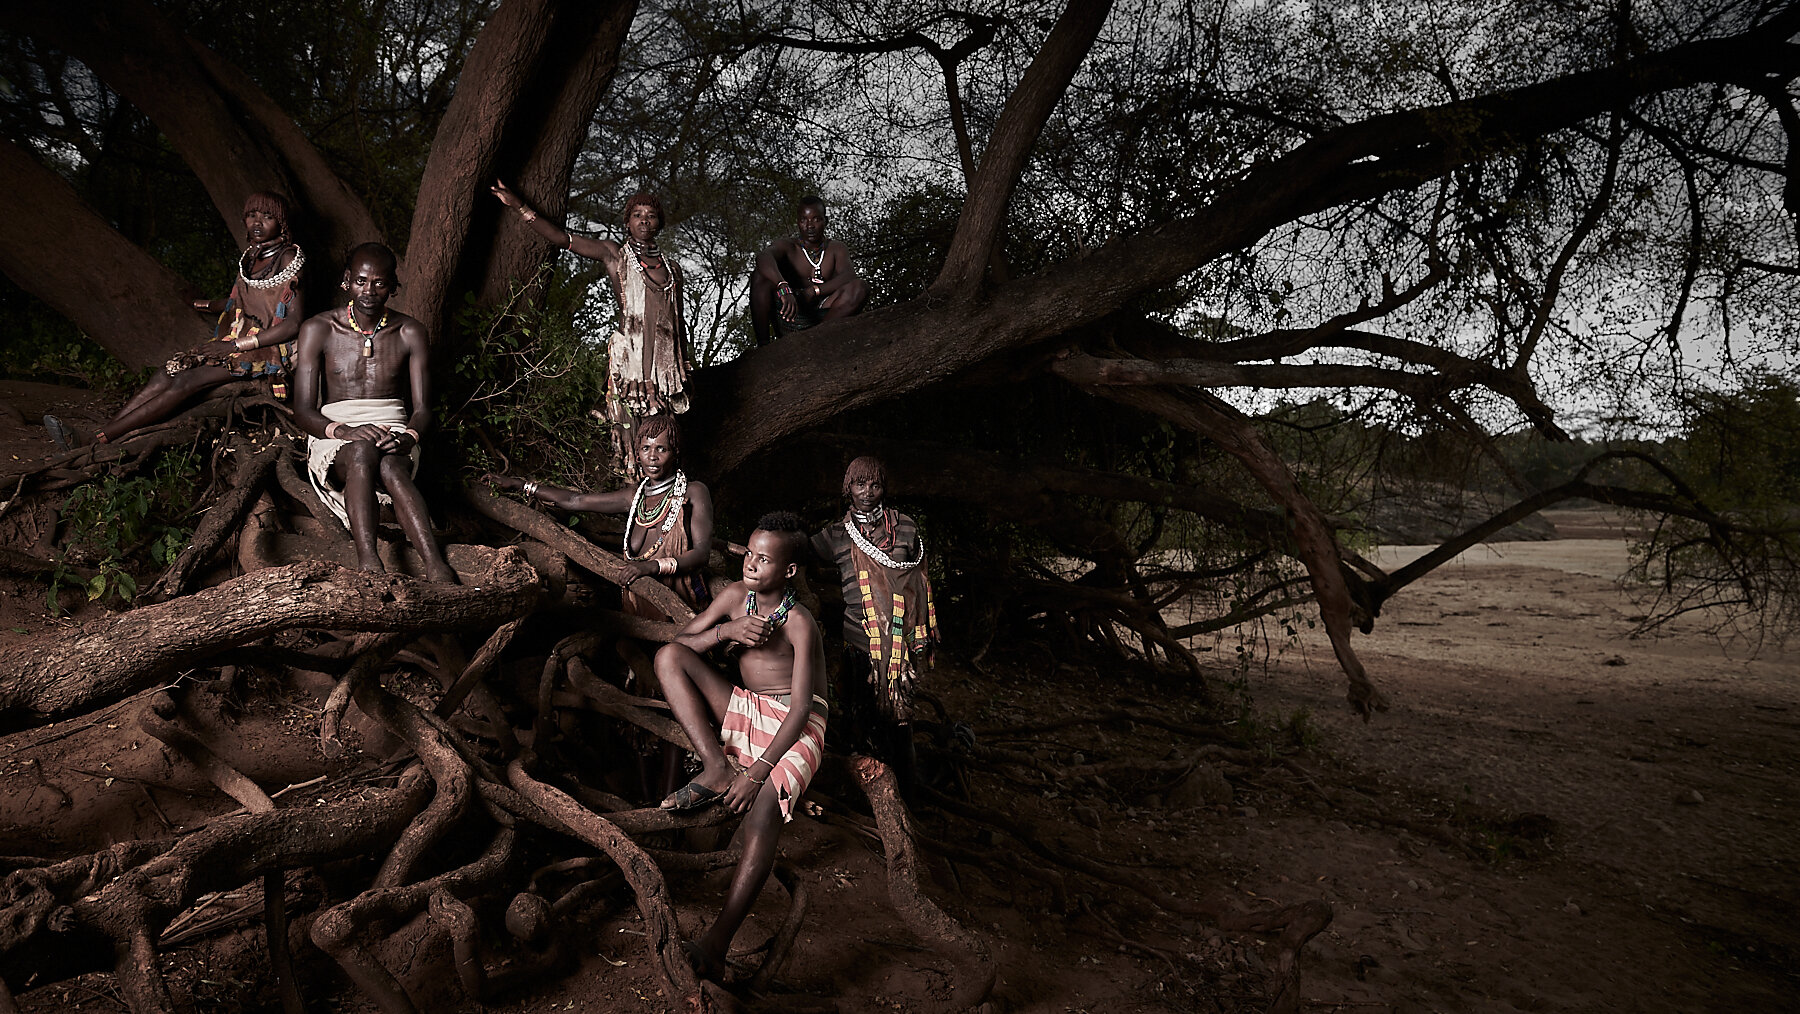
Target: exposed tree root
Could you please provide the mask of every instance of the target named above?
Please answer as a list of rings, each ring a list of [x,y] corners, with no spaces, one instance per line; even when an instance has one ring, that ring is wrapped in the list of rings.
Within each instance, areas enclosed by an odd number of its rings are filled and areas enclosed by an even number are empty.
[[[528,612],[540,595],[537,575],[519,553],[503,550],[496,553],[487,572],[468,585],[442,585],[393,576],[352,571],[333,564],[308,562],[260,571],[189,596],[87,623],[72,634],[58,631],[0,651],[0,710],[25,710],[52,717],[95,705],[142,689],[176,668],[195,665],[221,650],[244,644],[283,630],[307,627],[360,630],[441,630],[499,623]]]
[[[893,772],[884,764],[868,756],[856,756],[850,760],[851,770],[873,808],[886,856],[890,899],[897,913],[914,931],[940,951],[957,968],[951,995],[939,1009],[947,1010],[967,1010],[981,1003],[992,989],[998,972],[984,941],[958,923],[921,892],[918,879],[918,859],[909,816],[899,796]]]
[[[194,534],[191,543],[179,554],[166,571],[148,591],[146,601],[152,603],[164,601],[186,593],[194,575],[228,539],[238,534],[244,519],[261,493],[264,482],[279,457],[291,450],[291,443],[283,436],[275,436],[259,448],[245,437],[232,437],[225,445],[227,453],[236,452],[239,467],[226,492],[209,509]]]

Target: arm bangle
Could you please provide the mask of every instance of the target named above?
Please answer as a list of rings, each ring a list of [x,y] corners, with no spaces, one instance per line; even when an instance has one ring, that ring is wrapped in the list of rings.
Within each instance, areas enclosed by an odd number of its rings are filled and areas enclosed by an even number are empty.
[[[673,558],[664,557],[658,560],[658,574],[668,575],[676,573],[678,569],[678,562]]]
[[[572,242],[574,237],[572,231],[565,230],[565,251],[572,251]]]
[[[536,499],[540,487],[538,482],[534,481],[528,481],[522,486],[522,491],[529,499]]]
[[[420,434],[417,430],[411,427],[406,427],[404,432],[413,438],[415,445],[421,442]]]
[[[337,436],[337,428],[343,424],[333,421],[328,423],[325,429],[325,436],[329,439],[342,439]]]
[[[538,218],[537,213],[529,208],[521,204],[519,210],[520,217],[527,223],[532,223]]]

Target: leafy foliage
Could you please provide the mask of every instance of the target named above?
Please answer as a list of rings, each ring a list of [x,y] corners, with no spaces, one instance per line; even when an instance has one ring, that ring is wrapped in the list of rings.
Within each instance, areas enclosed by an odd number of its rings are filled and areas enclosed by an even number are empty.
[[[470,293],[459,325],[470,338],[469,351],[454,364],[454,379],[436,409],[440,427],[455,439],[462,464],[477,472],[492,471],[539,476],[573,488],[595,490],[611,486],[605,424],[587,415],[604,397],[606,381],[606,349],[603,341],[577,331],[566,314],[545,309],[557,301],[548,268],[537,280],[514,286],[506,302],[489,308],[478,305]]]
[[[62,507],[63,522],[68,526],[67,562],[91,564],[97,574],[79,584],[89,601],[102,601],[110,596],[128,604],[136,597],[138,567],[145,562],[158,569],[168,567],[186,544],[190,533],[187,505],[192,503],[202,464],[201,456],[191,448],[164,452],[148,475],[109,475],[76,488]],[[52,615],[60,614],[59,593],[72,579],[62,562],[50,581],[47,602]]]

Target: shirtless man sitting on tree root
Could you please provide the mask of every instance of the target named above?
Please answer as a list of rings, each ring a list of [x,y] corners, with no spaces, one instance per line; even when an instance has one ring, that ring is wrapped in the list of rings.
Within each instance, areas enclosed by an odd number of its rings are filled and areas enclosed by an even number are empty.
[[[395,254],[383,244],[366,243],[350,251],[341,287],[349,293],[347,306],[311,317],[301,328],[295,358],[295,420],[309,434],[308,473],[315,490],[351,532],[361,570],[383,572],[376,548],[379,503],[391,503],[400,526],[423,561],[428,581],[456,583],[456,573],[447,563],[433,533],[427,508],[414,482],[421,436],[431,426],[428,338],[420,322],[385,306],[399,286]]]
[[[805,607],[796,603],[791,583],[809,544],[800,517],[780,511],[763,517],[748,541],[742,580],[731,585],[656,655],[656,672],[672,710],[704,764],[696,778],[662,802],[663,809],[694,810],[721,800],[735,812],[744,813],[742,855],[720,913],[709,928],[686,948],[700,976],[718,979],[731,941],[749,912],[772,867],[781,823],[789,820],[823,758],[826,704],[822,695],[823,651],[818,625]],[[700,653],[726,643],[744,648],[738,663],[744,686],[736,686],[709,665]]]

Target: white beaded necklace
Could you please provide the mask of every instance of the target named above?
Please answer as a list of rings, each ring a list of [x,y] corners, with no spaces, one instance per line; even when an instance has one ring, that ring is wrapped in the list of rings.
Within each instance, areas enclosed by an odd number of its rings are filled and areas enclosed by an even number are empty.
[[[278,288],[297,276],[305,263],[304,253],[299,246],[295,245],[295,256],[291,263],[283,270],[265,279],[253,279],[248,277],[244,270],[244,264],[256,247],[248,247],[240,258],[238,275],[241,283],[248,287],[261,290]]]
[[[889,569],[906,570],[917,567],[924,557],[924,552],[922,539],[915,539],[917,559],[907,562],[898,562],[868,541],[851,518],[845,518],[844,527],[850,538],[857,548],[874,561]]]
[[[818,257],[816,261],[801,241],[798,245],[811,268],[812,284],[823,284],[822,267],[826,252],[826,244],[822,242]]]
[[[675,501],[667,508],[667,513],[660,527],[660,534],[656,544],[640,556],[633,556],[630,547],[631,535],[638,511],[641,507],[650,483],[648,478],[641,481],[636,491],[622,540],[622,554],[626,560],[649,559],[660,549],[667,535],[682,514],[687,488],[687,478],[684,472],[678,469],[673,480],[674,488],[668,495]]]

